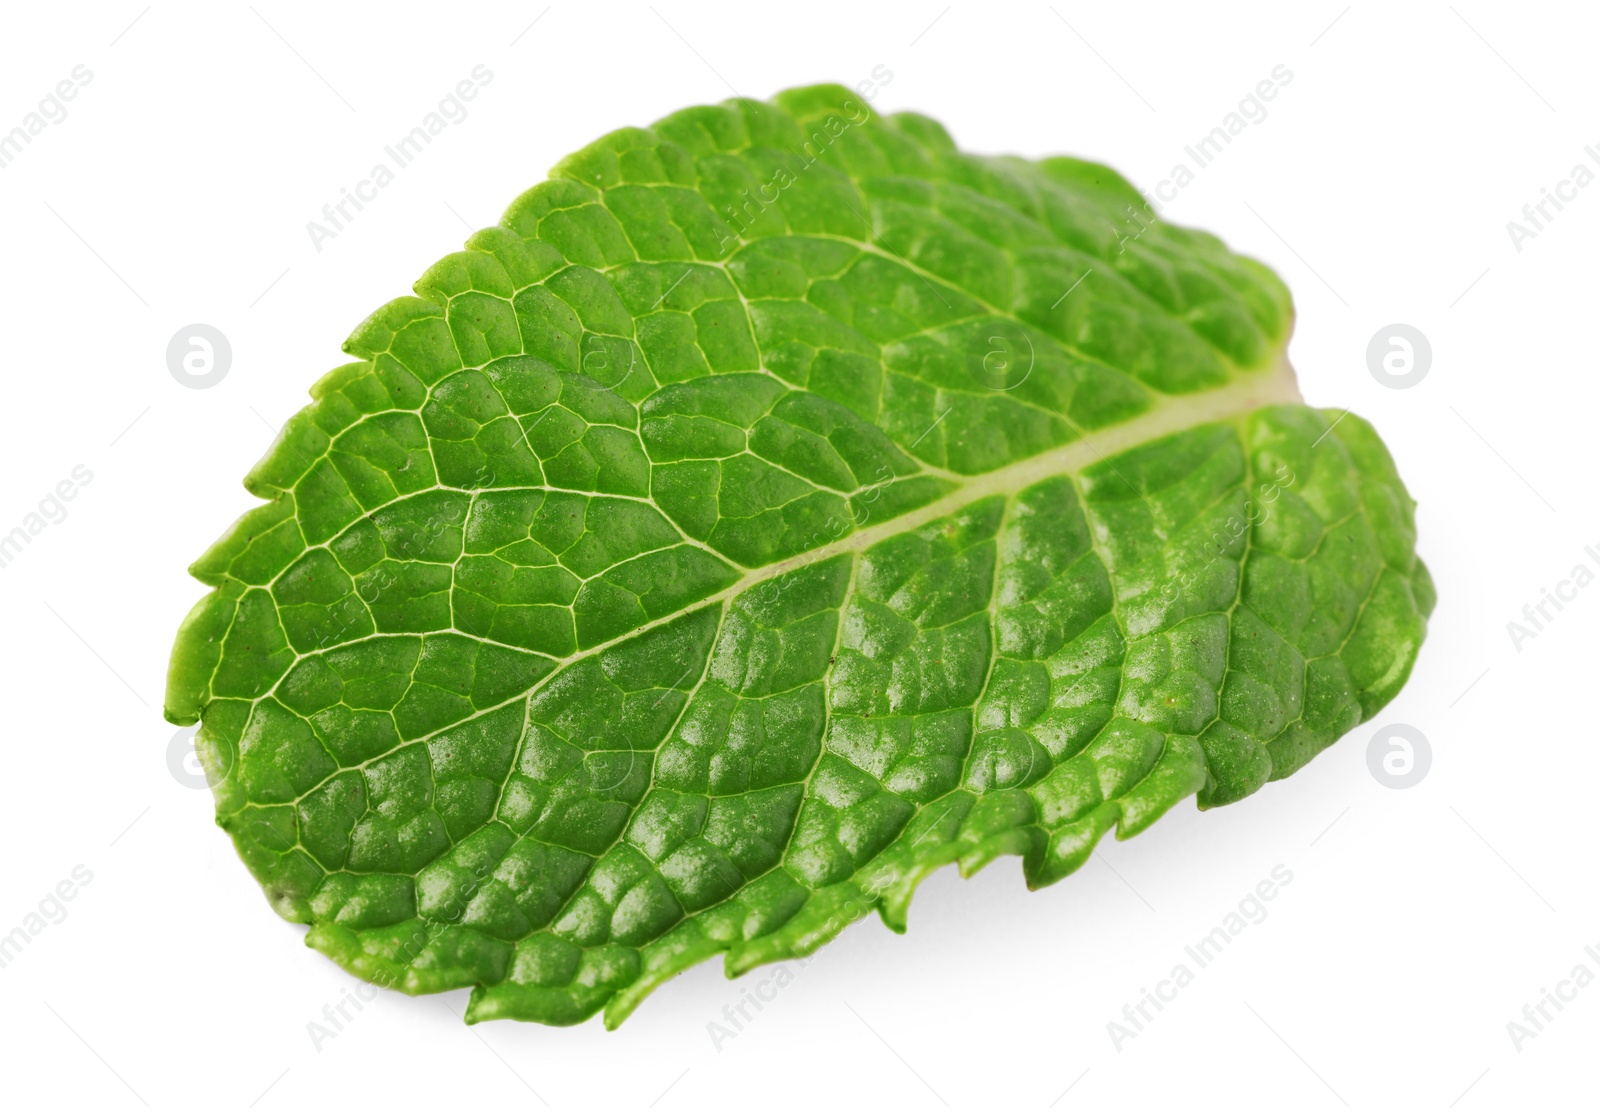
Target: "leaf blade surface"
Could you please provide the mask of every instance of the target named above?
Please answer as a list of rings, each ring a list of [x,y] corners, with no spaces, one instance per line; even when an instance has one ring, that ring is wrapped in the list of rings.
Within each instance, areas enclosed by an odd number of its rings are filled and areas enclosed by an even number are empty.
[[[899,930],[919,879],[952,861],[969,874],[1001,854],[1020,855],[1030,887],[1052,883],[1081,865],[1107,830],[1131,837],[1184,798],[1225,805],[1298,768],[1389,701],[1408,677],[1434,601],[1415,548],[1413,505],[1381,440],[1359,417],[1304,407],[1284,356],[1293,312],[1277,277],[1207,235],[1158,222],[1114,171],[1085,162],[965,156],[924,116],[876,117],[842,88],[824,86],[686,111],[608,136],[570,158],[347,340],[352,362],[326,375],[245,483],[261,499],[191,570],[212,589],[181,627],[169,674],[168,718],[194,723],[224,828],[282,916],[311,926],[306,941],[358,975],[414,993],[474,986],[469,1017],[619,1023],[654,986],[719,952],[732,972],[811,951],[873,909]]]

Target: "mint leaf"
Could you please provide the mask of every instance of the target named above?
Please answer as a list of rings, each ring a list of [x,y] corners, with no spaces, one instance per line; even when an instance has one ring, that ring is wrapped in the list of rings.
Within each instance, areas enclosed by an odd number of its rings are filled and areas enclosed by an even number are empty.
[[[1208,235],[1156,221],[1123,178],[1090,162],[966,156],[925,116],[875,117],[842,87],[822,86],[683,112],[605,137],[568,160],[345,342],[354,361],[326,375],[245,483],[258,505],[192,567],[212,590],[183,623],[171,661],[167,717],[202,726],[195,742],[214,782],[219,820],[282,917],[311,925],[306,942],[358,975],[414,994],[475,986],[468,1017],[620,1023],[655,985],[719,952],[731,973],[811,951],[872,910],[900,931],[917,882],[947,862],[970,874],[999,855],[1019,855],[1035,888],[1076,870],[1107,831],[1131,837],[1180,800],[1228,804],[1297,769],[1395,696],[1418,653],[1434,589],[1414,550],[1413,506],[1378,436],[1359,417],[1303,407],[1285,356],[1292,307],[1278,278]]]

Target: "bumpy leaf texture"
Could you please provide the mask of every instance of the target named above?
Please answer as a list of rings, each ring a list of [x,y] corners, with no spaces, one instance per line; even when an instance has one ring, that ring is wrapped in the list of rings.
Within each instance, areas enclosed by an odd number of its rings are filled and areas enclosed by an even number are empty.
[[[1204,808],[1237,800],[1297,769],[1392,699],[1410,672],[1435,595],[1414,543],[1413,506],[1381,441],[1359,417],[1304,407],[1284,355],[1293,311],[1280,280],[1209,235],[1156,221],[1128,182],[1092,162],[971,156],[923,115],[876,116],[841,86],[679,111],[647,129],[622,129],[585,148],[356,330],[343,347],[356,360],[326,375],[245,483],[261,499],[192,569],[212,590],[184,621],[171,662],[167,716],[192,724],[224,827],[281,916],[310,926],[306,941],[356,975],[415,994],[474,986],[468,1018],[619,1022],[675,972],[722,952],[730,974],[811,951],[872,910],[900,931],[917,882],[948,862],[969,874],[1000,855],[1020,855],[1029,886],[1050,884],[1082,865],[1107,830],[1130,837],[1190,795]]]

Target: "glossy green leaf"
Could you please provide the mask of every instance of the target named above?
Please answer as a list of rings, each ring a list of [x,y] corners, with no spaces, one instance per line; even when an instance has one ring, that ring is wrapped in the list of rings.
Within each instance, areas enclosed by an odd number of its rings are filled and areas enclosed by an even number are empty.
[[[613,1026],[673,973],[722,952],[730,974],[811,951],[872,910],[898,931],[918,881],[948,862],[969,874],[1000,855],[1020,855],[1030,887],[1054,882],[1081,865],[1107,831],[1130,837],[1184,798],[1224,805],[1294,771],[1393,698],[1413,666],[1434,591],[1414,548],[1413,506],[1378,436],[1358,417],[1304,407],[1284,355],[1293,311],[1278,278],[1208,235],[1156,221],[1123,178],[1091,162],[966,156],[925,116],[876,117],[841,87],[824,86],[685,111],[591,144],[365,323],[245,484],[264,504],[248,512],[192,569],[212,589],[183,624],[172,659],[167,716],[194,723],[223,826],[282,917],[310,925],[306,942],[357,975],[416,994],[474,986],[469,1016],[574,1023],[602,1009]]]

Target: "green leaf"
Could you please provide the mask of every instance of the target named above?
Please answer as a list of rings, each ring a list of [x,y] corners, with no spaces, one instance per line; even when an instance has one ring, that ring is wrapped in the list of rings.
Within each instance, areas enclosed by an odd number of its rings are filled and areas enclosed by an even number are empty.
[[[1130,837],[1190,795],[1204,808],[1237,800],[1302,765],[1391,700],[1411,671],[1434,595],[1414,547],[1413,505],[1376,433],[1356,416],[1304,407],[1284,355],[1293,312],[1280,280],[1211,236],[1157,221],[1125,180],[1095,163],[966,156],[925,116],[877,117],[841,87],[821,86],[685,111],[591,144],[364,324],[246,482],[258,505],[192,567],[213,590],[182,624],[171,663],[167,717],[202,724],[196,745],[214,783],[219,820],[282,917],[310,925],[307,942],[359,976],[415,994],[474,986],[468,1017],[620,1023],[655,985],[720,952],[730,973],[810,952],[872,910],[898,932],[918,881],[949,862],[970,874],[999,855],[1018,855],[1034,888],[1073,872],[1107,831]]]

